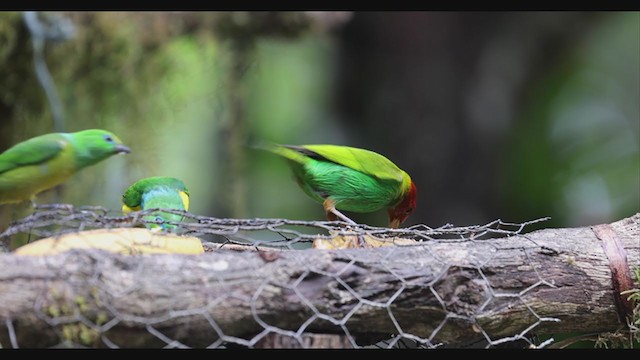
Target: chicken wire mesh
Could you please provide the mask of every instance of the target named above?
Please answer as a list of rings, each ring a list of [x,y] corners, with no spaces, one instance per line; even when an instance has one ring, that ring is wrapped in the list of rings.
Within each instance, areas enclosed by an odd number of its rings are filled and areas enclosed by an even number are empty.
[[[218,347],[389,348],[493,347],[543,347],[554,341],[536,338],[536,329],[544,322],[559,322],[557,318],[539,316],[528,295],[538,288],[555,286],[540,275],[533,260],[529,262],[530,275],[508,290],[494,287],[489,279],[499,247],[512,246],[528,260],[528,252],[542,248],[524,234],[525,228],[547,218],[521,223],[509,223],[498,220],[482,225],[459,227],[449,224],[436,228],[419,224],[402,230],[324,221],[298,221],[283,219],[226,219],[201,216],[174,210],[165,210],[185,216],[175,233],[202,239],[209,266],[200,286],[172,299],[181,284],[159,277],[160,273],[180,272],[188,280],[201,276],[184,255],[116,255],[93,250],[83,257],[74,250],[62,257],[45,257],[46,268],[77,288],[90,289],[91,306],[86,298],[49,288],[33,299],[32,310],[55,343],[42,344],[48,347]],[[38,206],[33,214],[13,223],[0,236],[5,246],[20,236],[30,241],[95,229],[133,228],[159,222],[144,219],[153,209],[121,216],[101,207],[80,207],[58,204]],[[521,308],[516,325],[497,332],[488,311],[497,308]],[[19,332],[31,331],[7,318],[0,335],[2,347],[21,347]],[[70,262],[77,262],[76,271],[86,265],[87,273],[77,279],[61,270]],[[138,259],[125,265],[123,273],[110,273],[110,265],[124,261],[122,257]],[[151,294],[169,297],[163,304],[155,298],[147,304],[136,294]],[[132,343],[128,337],[132,330],[148,335]],[[465,249],[454,256],[443,249],[452,246]],[[326,253],[334,253],[327,262]]]

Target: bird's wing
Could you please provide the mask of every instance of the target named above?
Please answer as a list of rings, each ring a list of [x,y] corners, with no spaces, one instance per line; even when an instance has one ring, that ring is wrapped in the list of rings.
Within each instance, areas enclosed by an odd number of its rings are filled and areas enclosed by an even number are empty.
[[[300,151],[306,155],[318,159],[323,158],[332,162],[342,165],[383,180],[389,180],[403,183],[403,171],[386,157],[372,151],[344,146],[332,145],[304,145],[302,146],[291,146],[290,148]]]
[[[59,134],[49,134],[30,139],[16,145],[0,154],[0,174],[11,170],[21,166],[40,164],[56,156],[70,144]]]

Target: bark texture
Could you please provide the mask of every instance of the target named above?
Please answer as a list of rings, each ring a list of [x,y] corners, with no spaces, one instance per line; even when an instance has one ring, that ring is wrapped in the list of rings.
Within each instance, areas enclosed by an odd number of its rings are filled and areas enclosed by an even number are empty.
[[[425,242],[418,246],[395,246],[367,249],[280,251],[266,258],[259,252],[219,250],[201,255],[117,255],[91,250],[73,251],[53,256],[35,257],[0,254],[0,340],[2,347],[46,347],[68,342],[89,346],[147,347],[166,346],[214,346],[234,344],[256,347],[277,344],[295,346],[362,346],[400,336],[417,339],[427,345],[443,344],[457,346],[488,338],[493,341],[534,334],[613,331],[624,326],[617,313],[610,263],[592,227],[541,230],[518,236],[473,241],[441,240]],[[640,265],[640,213],[609,225],[612,232],[625,251],[630,268]]]

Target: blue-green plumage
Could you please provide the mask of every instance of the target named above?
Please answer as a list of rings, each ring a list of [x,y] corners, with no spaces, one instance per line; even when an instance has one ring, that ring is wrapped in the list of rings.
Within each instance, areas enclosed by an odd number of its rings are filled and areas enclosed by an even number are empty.
[[[175,210],[188,211],[189,205],[189,192],[185,184],[181,180],[171,177],[159,176],[142,179],[131,185],[125,192],[122,197],[123,205],[122,209],[125,214],[135,211],[154,209],[170,209]],[[157,221],[161,224],[147,223],[149,228],[175,229],[177,223],[181,222],[183,218],[182,215],[170,213],[165,211],[155,211],[150,214],[143,217],[146,221]]]

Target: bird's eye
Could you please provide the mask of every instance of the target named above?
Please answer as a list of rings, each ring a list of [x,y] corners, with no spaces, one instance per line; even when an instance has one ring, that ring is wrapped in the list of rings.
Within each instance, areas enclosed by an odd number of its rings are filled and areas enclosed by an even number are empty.
[[[106,141],[111,143],[114,142],[113,138],[109,135],[104,135],[105,142]]]

